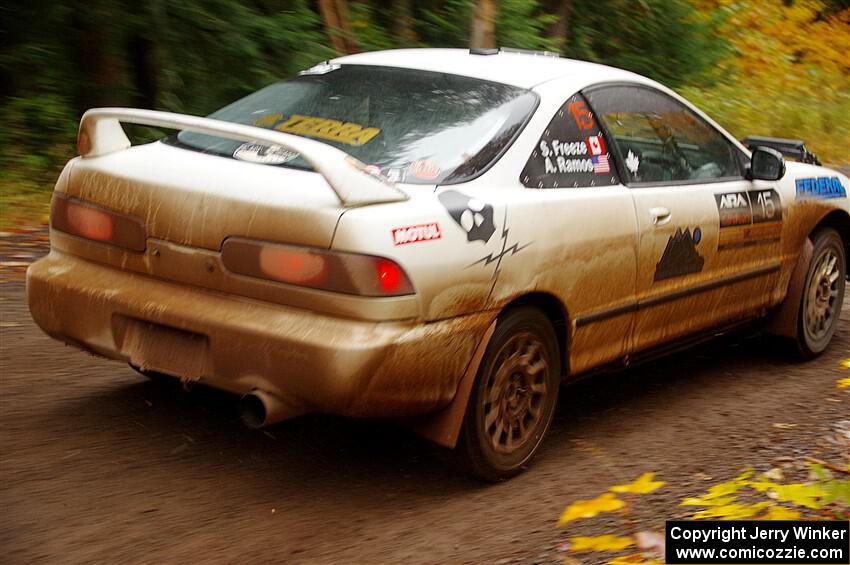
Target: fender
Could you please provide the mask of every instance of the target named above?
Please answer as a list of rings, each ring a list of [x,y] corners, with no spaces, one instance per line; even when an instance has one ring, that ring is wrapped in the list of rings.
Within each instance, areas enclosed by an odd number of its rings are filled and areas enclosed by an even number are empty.
[[[779,307],[773,314],[767,324],[766,331],[774,335],[795,338],[797,331],[797,317],[800,307],[807,271],[813,255],[813,242],[807,237],[792,273],[785,299]]]
[[[449,404],[434,414],[410,420],[405,423],[407,428],[421,436],[441,446],[453,449],[456,445],[463,422],[472,388],[484,353],[496,328],[497,320],[494,320],[486,330],[473,355],[459,383],[455,396]]]

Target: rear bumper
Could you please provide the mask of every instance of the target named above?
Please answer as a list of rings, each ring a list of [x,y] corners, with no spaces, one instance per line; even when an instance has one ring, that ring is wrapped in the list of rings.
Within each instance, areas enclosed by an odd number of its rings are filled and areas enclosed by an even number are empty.
[[[55,250],[28,268],[27,291],[30,310],[36,323],[52,337],[104,356],[156,369],[241,394],[260,388],[288,404],[291,415],[316,411],[353,416],[394,417],[424,414],[443,407],[454,397],[459,381],[479,341],[496,313],[487,312],[430,323],[404,322],[373,322],[345,319],[173,283],[87,261]]]

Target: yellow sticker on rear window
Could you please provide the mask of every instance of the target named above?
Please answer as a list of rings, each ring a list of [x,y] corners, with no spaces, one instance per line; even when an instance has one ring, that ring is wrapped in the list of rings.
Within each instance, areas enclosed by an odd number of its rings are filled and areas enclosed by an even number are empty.
[[[287,119],[275,125],[274,129],[283,132],[332,141],[354,146],[359,146],[363,145],[379,134],[381,129],[372,127],[365,127],[355,123],[323,118],[294,114]],[[261,117],[255,121],[255,125],[262,126],[269,126],[282,118],[281,114],[273,114]]]

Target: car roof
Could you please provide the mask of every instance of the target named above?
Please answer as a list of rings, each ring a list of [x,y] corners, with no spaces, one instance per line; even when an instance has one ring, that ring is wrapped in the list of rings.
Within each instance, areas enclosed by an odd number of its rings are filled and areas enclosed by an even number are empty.
[[[499,51],[494,54],[475,54],[466,49],[399,49],[369,52],[335,58],[332,63],[396,67],[461,75],[530,89],[539,84],[563,77],[570,77],[584,85],[595,83],[621,80],[647,82],[646,78],[627,71],[603,65],[563,58],[547,54],[528,52]]]

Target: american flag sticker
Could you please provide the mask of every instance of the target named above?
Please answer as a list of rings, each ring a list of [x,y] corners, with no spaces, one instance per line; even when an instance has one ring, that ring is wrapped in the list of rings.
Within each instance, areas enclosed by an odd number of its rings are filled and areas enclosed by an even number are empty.
[[[593,173],[598,174],[606,174],[610,172],[609,160],[607,155],[592,156],[591,158],[593,166]]]

